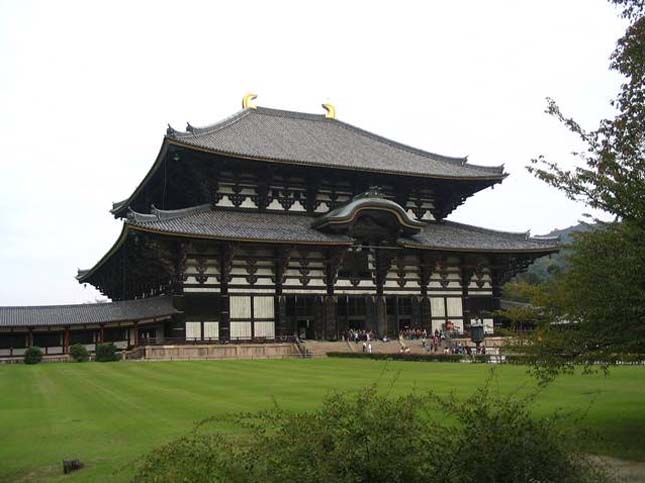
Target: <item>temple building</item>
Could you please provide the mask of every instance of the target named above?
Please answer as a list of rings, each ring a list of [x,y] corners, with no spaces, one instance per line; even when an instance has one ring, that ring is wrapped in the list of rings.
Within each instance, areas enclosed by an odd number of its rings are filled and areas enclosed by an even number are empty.
[[[448,325],[467,332],[473,320],[483,322],[488,333],[494,332],[493,312],[499,307],[500,286],[536,259],[559,250],[558,240],[487,229],[446,220],[450,213],[476,193],[502,182],[507,175],[502,166],[478,166],[463,158],[440,155],[401,144],[337,120],[333,106],[324,104],[325,114],[300,113],[255,106],[252,94],[244,98],[242,110],[219,123],[199,128],[188,124],[184,133],[169,126],[154,164],[127,199],[113,204],[112,215],[123,220],[123,229],[111,248],[92,268],[78,271],[78,282],[92,285],[114,302],[77,306],[0,308],[0,356],[14,355],[29,344],[52,345],[63,354],[74,340],[89,344],[111,339],[125,346],[160,343],[260,341],[279,341],[295,337],[337,341],[350,329],[369,330],[376,336],[396,337],[401,329],[420,328],[432,331]]]

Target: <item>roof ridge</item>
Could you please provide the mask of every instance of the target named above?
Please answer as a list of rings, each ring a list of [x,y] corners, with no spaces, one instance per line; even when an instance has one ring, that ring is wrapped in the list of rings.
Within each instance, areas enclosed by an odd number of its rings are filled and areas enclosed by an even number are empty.
[[[150,222],[175,219],[210,210],[212,205],[208,203],[179,209],[169,210],[160,209],[156,208],[154,204],[151,207],[151,213],[140,213],[130,208],[128,214],[128,219],[137,222]]]
[[[247,108],[239,111],[223,119],[212,124],[201,127],[194,127],[188,121],[186,131],[184,132],[178,131],[172,128],[169,123],[166,137],[174,139],[183,139],[187,137],[196,137],[200,135],[213,133],[234,124],[251,113],[255,109]]]
[[[340,126],[381,143],[415,154],[432,159],[434,161],[446,162],[451,164],[485,170],[494,173],[499,174],[503,173],[504,164],[497,166],[487,166],[471,164],[468,163],[468,156],[459,157],[455,156],[448,156],[429,151],[411,146],[411,145],[399,142],[378,134],[374,133],[340,120],[335,120]]]
[[[457,222],[449,220],[444,220],[438,223],[449,224],[455,226],[460,226],[469,228],[480,232],[491,233],[497,233],[505,235],[510,235],[515,237],[519,239],[530,240],[535,240],[539,241],[541,237],[530,237],[530,230],[519,232],[498,230],[487,228],[477,226],[464,223]]]

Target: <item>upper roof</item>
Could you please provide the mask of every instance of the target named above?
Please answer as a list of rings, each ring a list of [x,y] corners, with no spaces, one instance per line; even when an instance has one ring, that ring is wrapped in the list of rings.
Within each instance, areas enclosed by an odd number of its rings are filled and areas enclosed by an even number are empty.
[[[167,132],[167,139],[179,144],[215,153],[253,159],[303,165],[439,178],[474,179],[488,179],[499,180],[504,177],[503,166],[488,167],[469,164],[466,157],[449,157],[417,149],[385,138],[340,121],[321,115],[259,107],[245,109],[222,121],[204,128],[197,128],[188,124],[186,132],[179,132],[170,127]]]
[[[40,306],[0,306],[0,327],[28,327],[51,326],[63,326],[134,321],[166,317],[180,312],[173,305],[172,296],[161,296],[142,299],[104,303]]]

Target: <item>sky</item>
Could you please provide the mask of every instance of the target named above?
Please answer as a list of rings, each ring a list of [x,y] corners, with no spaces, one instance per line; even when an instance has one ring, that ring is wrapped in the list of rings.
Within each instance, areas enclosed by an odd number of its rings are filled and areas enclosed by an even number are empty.
[[[609,103],[622,79],[608,69],[610,55],[626,24],[605,0],[364,2],[334,1],[315,2],[73,1],[40,2],[0,0],[0,276],[0,305],[31,305],[90,302],[102,297],[94,288],[77,284],[76,269],[92,267],[115,242],[123,223],[110,215],[111,202],[127,198],[153,164],[168,123],[176,127],[209,125],[238,111],[244,93],[256,92],[258,106],[322,113],[321,102],[333,102],[338,119],[411,146],[447,155],[468,156],[472,164],[503,165],[510,175],[502,184],[478,193],[450,215],[448,219],[496,229],[542,234],[577,223],[589,210],[534,178],[524,168],[540,153],[570,168],[577,160],[570,153],[580,147],[576,138],[544,112],[547,96],[556,99],[563,110],[589,129],[612,113]]]

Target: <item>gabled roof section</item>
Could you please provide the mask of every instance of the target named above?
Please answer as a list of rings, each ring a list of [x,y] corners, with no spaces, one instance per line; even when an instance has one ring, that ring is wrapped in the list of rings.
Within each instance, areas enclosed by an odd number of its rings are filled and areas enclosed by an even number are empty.
[[[0,307],[0,327],[25,327],[64,326],[133,321],[167,317],[180,312],[174,307],[171,295],[134,300],[103,303],[43,306],[6,306]]]
[[[373,188],[367,192],[356,196],[348,203],[325,214],[314,221],[312,227],[320,231],[340,232],[348,230],[358,217],[364,214],[370,213],[380,215],[385,214],[395,221],[395,225],[397,232],[407,235],[417,234],[426,223],[410,218],[403,207],[391,200],[385,199],[379,189]]]
[[[488,167],[469,164],[466,157],[451,157],[417,149],[369,132],[346,123],[321,115],[258,107],[243,110],[219,123],[203,128],[197,128],[188,124],[187,131],[182,133],[170,128],[167,134],[168,139],[183,145],[216,153],[260,160],[274,161],[294,164],[439,178],[476,179],[500,179],[504,177],[503,166]]]

